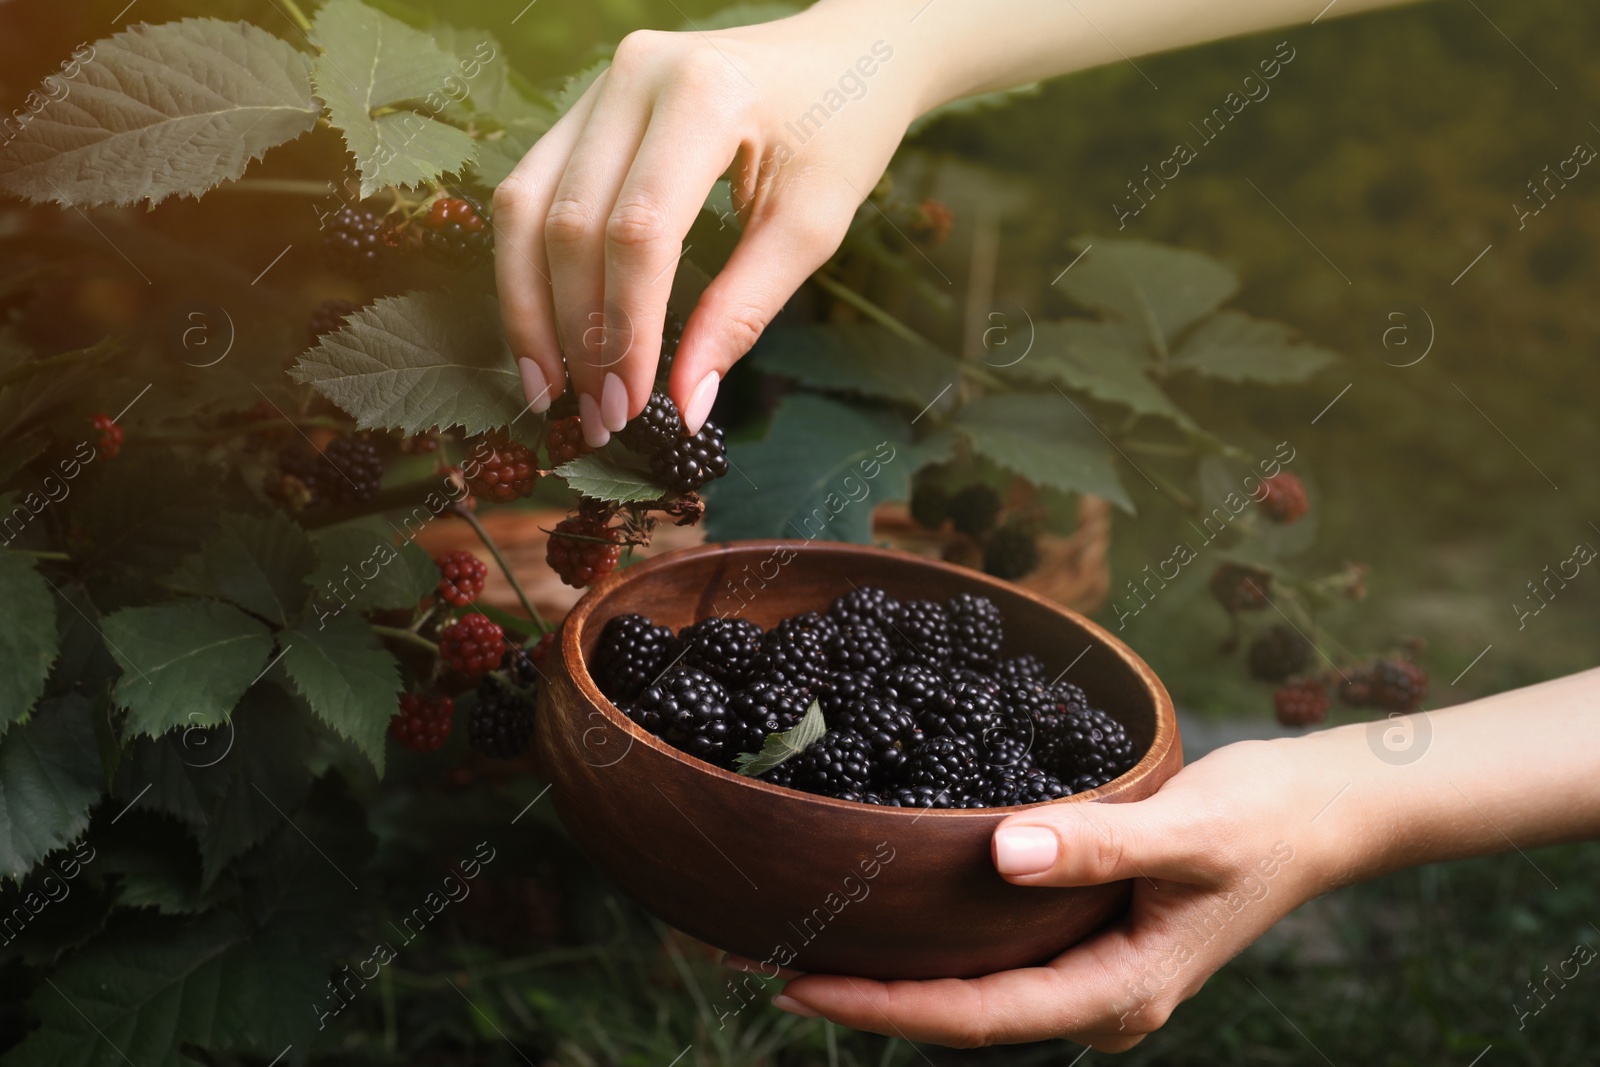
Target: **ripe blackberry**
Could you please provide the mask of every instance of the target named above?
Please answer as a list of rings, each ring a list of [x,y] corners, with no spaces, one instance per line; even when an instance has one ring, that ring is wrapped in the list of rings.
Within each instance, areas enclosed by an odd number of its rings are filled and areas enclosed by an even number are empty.
[[[459,198],[443,198],[434,202],[421,224],[421,243],[424,256],[463,269],[469,269],[490,260],[493,249],[493,230],[479,208],[469,201]]]
[[[663,387],[670,379],[670,371],[685,328],[684,320],[675,312],[669,308],[664,319],[662,340],[655,378],[658,388]]]
[[[343,205],[327,222],[322,239],[322,254],[329,268],[337,273],[356,280],[369,278],[378,271],[384,246],[380,233],[383,223],[382,214],[363,207]]]
[[[1033,752],[1036,736],[1034,720],[1030,714],[1002,706],[999,722],[995,727],[974,737],[980,762],[990,767],[1012,767],[1023,769],[1034,766]]]
[[[785,633],[774,630],[765,636],[761,652],[751,667],[750,677],[782,682],[808,692],[820,692],[827,679],[827,651],[822,638],[816,631],[796,630]]]
[[[914,487],[909,505],[909,511],[912,518],[918,525],[930,530],[938,530],[949,515],[949,497],[945,489],[938,485],[919,481]]]
[[[463,463],[463,472],[467,487],[475,498],[496,503],[506,503],[530,495],[538,478],[538,463],[536,455],[523,445],[503,438],[480,437],[475,443],[469,456]]]
[[[1018,785],[1011,798],[1010,804],[1019,805],[1046,802],[1071,795],[1073,791],[1069,785],[1047,771],[1036,767],[1024,770],[1019,773]]]
[[[1308,510],[1308,500],[1304,485],[1296,475],[1286,471],[1262,481],[1267,492],[1261,501],[1263,512],[1271,521],[1282,524],[1291,524],[1301,518]]]
[[[683,751],[709,762],[716,763],[733,754],[728,751],[730,730],[727,692],[722,685],[700,670],[681,665],[670,667],[659,680],[647,686],[626,710],[636,723]]]
[[[502,628],[482,614],[468,614],[444,630],[440,636],[439,647],[441,659],[466,675],[480,675],[498,666],[507,648]]]
[[[656,478],[677,494],[684,495],[694,492],[711,481],[724,476],[729,470],[723,431],[708,420],[694,436],[679,437],[650,456],[651,469]]]
[[[441,578],[437,585],[437,592],[441,599],[455,606],[466,606],[482,594],[488,571],[487,565],[470,552],[458,550],[435,557],[434,561],[440,572]]]
[[[455,704],[450,696],[403,693],[399,699],[399,711],[389,722],[388,733],[401,746],[416,752],[433,751],[442,746],[450,735]]]
[[[607,526],[603,520],[580,514],[569,517],[558,523],[547,542],[547,563],[565,584],[577,588],[588,587],[614,570],[620,558],[621,550],[617,531]]]
[[[884,629],[895,651],[897,662],[920,662],[939,668],[949,663],[952,655],[951,619],[943,604],[932,601],[905,601],[892,615]]]
[[[976,484],[964,488],[951,496],[948,506],[948,513],[954,527],[958,531],[974,538],[980,537],[993,528],[1001,510],[1002,502],[998,493],[988,485]]]
[[[1342,703],[1351,707],[1370,707],[1374,705],[1373,692],[1373,671],[1371,665],[1346,668],[1344,675],[1337,687],[1338,694]]]
[[[469,746],[478,753],[495,759],[515,759],[528,751],[534,720],[534,706],[528,698],[493,678],[484,678],[476,689],[477,700],[468,720]]]
[[[575,415],[569,417],[551,420],[546,433],[546,443],[550,459],[551,470],[591,452],[583,437],[581,418]]]
[[[1003,641],[1003,620],[999,607],[986,597],[963,593],[947,600],[946,608],[950,622],[953,662],[956,666],[980,670],[991,670],[995,667]]]
[[[1055,764],[1048,768],[1065,780],[1069,780],[1075,792],[1083,791],[1080,782],[1091,778],[1096,780],[1094,787],[1114,779],[1132,767],[1136,760],[1133,746],[1123,726],[1099,708],[1070,712],[1058,724],[1053,735],[1052,754]]]
[[[914,714],[920,714],[931,706],[935,706],[943,699],[947,685],[945,679],[935,670],[923,664],[913,663],[896,665],[882,680],[882,690]]]
[[[334,505],[364,503],[377,494],[384,471],[383,461],[377,448],[368,441],[352,437],[341,437],[329,443],[322,452],[323,463],[316,473],[314,487],[317,496]]]
[[[811,703],[809,696],[780,682],[758,681],[731,695],[728,704],[729,737],[727,748],[729,755],[760,752],[767,735],[791,730],[803,718]]]
[[[992,673],[994,677],[1002,681],[1016,682],[1029,681],[1043,681],[1045,676],[1045,665],[1036,657],[1030,654],[1025,654],[1020,656],[999,660]]]
[[[1084,691],[1078,686],[1069,682],[1056,682],[1046,687],[1046,691],[1055,702],[1059,710],[1065,713],[1086,713],[1090,711],[1090,704]]]
[[[820,685],[816,697],[827,722],[833,724],[850,704],[868,697],[882,695],[879,676],[872,672],[829,671]]]
[[[959,794],[949,787],[936,787],[928,785],[900,787],[888,795],[889,805],[897,807],[926,809],[930,808],[945,809],[961,806],[967,794]]]
[[[1289,626],[1274,624],[1262,629],[1251,642],[1247,651],[1248,668],[1252,677],[1266,682],[1281,682],[1304,668],[1310,660],[1312,649],[1310,643],[1299,633]]]
[[[833,729],[804,751],[782,765],[790,768],[789,778],[791,787],[826,796],[837,796],[841,794],[858,794],[868,787],[873,776],[873,752],[868,742],[859,735],[849,730]]]
[[[983,568],[986,573],[1005,580],[1016,580],[1029,574],[1039,565],[1040,555],[1036,539],[1032,533],[1022,526],[1008,523],[992,533],[989,537],[983,553]]]
[[[848,622],[865,622],[886,629],[890,618],[899,608],[899,603],[884,590],[877,587],[868,586],[855,588],[835,599],[829,610],[829,614],[841,623]]]
[[[826,645],[835,638],[840,628],[838,621],[830,616],[812,612],[807,612],[781,620],[773,629],[773,633],[787,636],[798,631],[813,631]]]
[[[972,742],[965,737],[932,737],[916,746],[908,758],[904,774],[905,784],[913,790],[928,790],[943,803],[925,804],[920,806],[956,806],[975,793],[982,781],[983,770]]]
[[[868,696],[848,702],[835,716],[828,719],[830,725],[836,729],[854,733],[866,743],[878,772],[893,774],[906,761],[907,755],[922,739],[913,714],[886,697]]]
[[[679,413],[673,401],[663,392],[653,390],[643,411],[627,423],[617,436],[625,447],[640,455],[648,457],[671,446],[683,436],[684,427]]]
[[[1331,701],[1325,685],[1321,678],[1308,678],[1285,683],[1277,687],[1273,694],[1274,709],[1277,720],[1285,726],[1302,727],[1322,722],[1326,719]]]
[[[1266,607],[1269,603],[1272,575],[1268,570],[1244,564],[1227,562],[1220,565],[1210,578],[1209,587],[1214,597],[1229,612],[1255,610]]]
[[[876,627],[866,623],[848,623],[839,627],[835,635],[827,643],[828,662],[831,669],[855,673],[884,671],[895,663],[895,654],[888,637]]]
[[[347,318],[359,309],[359,305],[351,301],[340,299],[329,299],[321,302],[314,308],[310,316],[308,329],[313,343],[325,335],[342,329]]]
[[[92,428],[99,434],[97,453],[107,459],[116,458],[124,441],[124,429],[110,416],[102,413],[92,416],[91,421]]]
[[[1428,677],[1426,671],[1411,661],[1397,658],[1378,660],[1372,669],[1371,698],[1374,705],[1386,711],[1409,712],[1418,708],[1428,693]]]
[[[548,647],[541,638],[541,643],[530,649],[509,644],[499,666],[513,684],[520,688],[531,692],[536,690],[543,678],[539,665],[544,657],[539,649]],[[554,634],[547,634],[546,638],[552,638]]]
[[[731,689],[739,688],[749,679],[751,670],[762,651],[764,634],[759,626],[743,618],[713,616],[683,628],[677,636],[684,651],[681,662],[701,670]]]
[[[937,702],[925,707],[918,716],[919,724],[930,737],[960,737],[976,742],[1002,729],[1005,724],[1004,708],[1000,700],[995,694],[966,682],[957,682],[946,690]]]
[[[611,618],[603,629],[589,664],[589,671],[602,693],[619,706],[633,700],[669,666],[679,654],[680,646],[670,628],[655,625],[652,621],[638,614],[626,614]]]

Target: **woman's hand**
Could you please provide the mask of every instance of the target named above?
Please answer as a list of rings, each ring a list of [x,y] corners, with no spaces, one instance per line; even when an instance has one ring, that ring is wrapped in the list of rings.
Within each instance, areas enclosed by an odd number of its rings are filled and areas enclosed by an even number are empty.
[[[496,271],[504,323],[533,410],[542,412],[572,379],[588,444],[598,447],[644,407],[652,388],[668,297],[685,236],[715,181],[732,168],[733,196],[744,230],[730,261],[706,290],[685,326],[669,387],[691,434],[705,421],[722,375],[750,346],[797,287],[836,250],[859,204],[874,186],[921,103],[913,59],[901,56],[847,5],[823,5],[787,20],[711,33],[636,32],[623,40],[611,65],[526,156],[495,193]]]

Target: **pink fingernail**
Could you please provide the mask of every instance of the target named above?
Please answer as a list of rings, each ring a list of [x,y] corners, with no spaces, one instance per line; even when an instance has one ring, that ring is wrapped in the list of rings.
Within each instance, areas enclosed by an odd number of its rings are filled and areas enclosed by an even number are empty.
[[[688,434],[693,435],[699,431],[708,417],[716,398],[720,379],[715,371],[709,373],[696,385],[683,412],[683,421]]]
[[[604,379],[599,408],[604,426],[608,431],[615,432],[622,430],[627,421],[628,393],[618,374],[608,373]]]
[[[609,442],[610,432],[602,421],[600,406],[591,395],[581,394],[578,401],[582,432],[586,444],[591,448],[601,448]]]
[[[542,413],[548,409],[551,403],[549,386],[542,371],[532,359],[523,356],[517,362],[528,408],[535,413]]]
[[[772,1000],[772,1004],[781,1010],[801,1017],[812,1018],[818,1017],[820,1013],[784,994],[778,994]]]
[[[1059,846],[1057,835],[1051,830],[1040,827],[1019,826],[999,828],[994,835],[994,859],[997,870],[1004,875],[1026,875],[1044,873],[1055,864]]]

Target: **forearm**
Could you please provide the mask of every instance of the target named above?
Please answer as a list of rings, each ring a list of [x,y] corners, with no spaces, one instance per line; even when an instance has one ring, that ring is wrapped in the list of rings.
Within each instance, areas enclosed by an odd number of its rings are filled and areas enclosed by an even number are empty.
[[[1406,866],[1569,841],[1600,838],[1600,670],[1593,670],[1436,712],[1343,727],[1285,742],[1330,799],[1326,810],[1315,817],[1312,832],[1318,852],[1327,857],[1327,876],[1336,883],[1355,881]]]
[[[1302,0],[1231,0],[1223,4],[1186,0],[890,0],[819,0],[807,16],[840,20],[854,32],[871,31],[911,61],[901,69],[917,69],[920,112],[966,95],[1004,88],[1127,59],[1277,27],[1308,24],[1321,13],[1323,20],[1410,1],[1402,0]]]

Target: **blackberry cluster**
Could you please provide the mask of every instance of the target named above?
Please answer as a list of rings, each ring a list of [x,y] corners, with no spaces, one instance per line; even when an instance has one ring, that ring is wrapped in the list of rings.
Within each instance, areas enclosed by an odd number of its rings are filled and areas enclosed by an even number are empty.
[[[490,676],[480,682],[476,691],[476,701],[468,721],[469,747],[486,756],[499,759],[514,759],[526,753],[529,747],[534,719],[534,705],[529,696]]]
[[[607,622],[589,662],[598,686],[639,726],[692,755],[733,770],[739,754],[759,752],[770,735],[792,730],[816,704],[828,729],[821,739],[763,776],[774,784],[863,803],[908,807],[992,807],[1041,802],[1096,788],[1128,771],[1140,755],[1124,727],[1070,683],[1048,681],[1050,671],[1033,655],[1002,657],[1005,635],[1000,610],[984,597],[965,595],[943,602],[897,600],[880,588],[858,588],[838,598],[826,613],[809,612],[784,619],[765,632],[747,620],[712,618],[685,627],[676,634],[639,615],[622,615]]]
[[[657,479],[665,484],[675,493],[682,495],[693,493],[706,484],[727,474],[729,467],[723,430],[712,423],[708,422],[693,436],[677,436],[668,444],[650,455],[651,470]]]
[[[436,590],[441,599],[455,606],[468,606],[483,592],[488,572],[488,566],[471,553],[463,550],[456,550],[437,556],[434,561],[441,574]]]
[[[506,652],[507,646],[502,628],[482,614],[469,614],[442,630],[439,642],[439,654],[446,663],[465,674],[472,676],[482,675],[498,666]]]
[[[493,231],[480,209],[470,201],[460,198],[443,198],[434,202],[421,224],[421,244],[424,256],[463,269],[469,269],[490,260],[493,250]]]
[[[643,411],[633,419],[617,434],[624,446],[640,455],[651,456],[669,447],[683,435],[684,426],[676,405],[665,393],[653,390]]]
[[[1256,679],[1269,682],[1281,682],[1305,668],[1310,661],[1312,649],[1307,639],[1289,626],[1275,624],[1263,628],[1252,641],[1247,650],[1249,673]]]
[[[591,451],[583,438],[581,420],[577,415],[551,420],[546,435],[546,443],[552,469],[559,467],[586,454]]]
[[[474,497],[496,503],[507,503],[528,495],[532,492],[538,477],[538,463],[536,455],[529,449],[519,443],[504,439],[485,437],[475,442],[465,466],[471,472],[465,479],[468,489]]]
[[[1341,703],[1353,707],[1374,707],[1387,711],[1404,713],[1416,710],[1428,694],[1428,676],[1426,670],[1410,660],[1396,657],[1344,668],[1342,679],[1336,684]]]
[[[604,519],[579,513],[557,524],[548,540],[546,553],[547,563],[564,583],[575,588],[585,588],[612,572],[620,560],[621,548],[617,530],[608,526]]]
[[[369,278],[376,273],[380,265],[382,251],[385,247],[381,234],[383,219],[382,214],[366,208],[346,205],[336,211],[328,222],[322,238],[322,254],[329,268],[341,275],[358,280]]]
[[[384,471],[383,461],[378,449],[370,442],[356,437],[341,437],[329,443],[323,450],[324,469],[318,472],[315,488],[317,496],[333,504],[364,503],[377,494]]]

